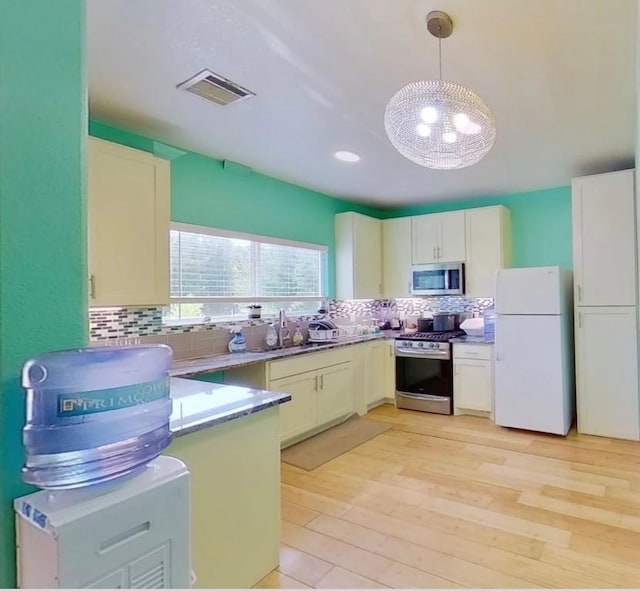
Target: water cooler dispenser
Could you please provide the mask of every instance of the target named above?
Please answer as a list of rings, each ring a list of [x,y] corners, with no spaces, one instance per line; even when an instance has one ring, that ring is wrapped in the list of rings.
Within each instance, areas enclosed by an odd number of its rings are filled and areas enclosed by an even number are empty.
[[[14,505],[17,517],[18,587],[24,588],[190,588],[189,505],[189,476],[185,465],[176,458],[161,456],[149,463],[143,471],[122,482],[102,484],[88,488],[57,491],[42,491],[16,499]]]
[[[18,568],[18,585],[22,588],[189,588],[191,581],[190,559],[189,472],[181,460],[159,454],[171,443],[169,424],[171,407],[169,371],[173,353],[167,346],[153,345],[79,349],[45,354],[27,362],[23,368],[22,383],[26,393],[26,421],[23,433],[26,461],[22,471],[23,480],[43,490],[15,500]]]

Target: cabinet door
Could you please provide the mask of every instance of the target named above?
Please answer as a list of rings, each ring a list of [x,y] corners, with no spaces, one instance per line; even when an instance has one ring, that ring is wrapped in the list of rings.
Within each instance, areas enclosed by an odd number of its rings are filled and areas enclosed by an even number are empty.
[[[488,412],[492,411],[493,389],[493,384],[491,362],[483,360],[459,359],[454,362],[454,406],[458,408]]]
[[[618,172],[573,179],[572,185],[573,239],[575,299],[578,306],[633,306],[636,302],[636,255],[634,199],[634,174],[632,170]]]
[[[335,215],[336,298],[341,299],[370,298],[380,298],[382,294],[382,225],[380,220],[352,212],[346,212]]]
[[[499,207],[490,207],[466,210],[466,249],[465,268],[466,296],[473,297],[495,297],[495,290],[496,270],[507,266],[508,255],[504,252],[509,246],[510,241],[506,240],[510,218],[506,209]]]
[[[395,298],[410,297],[411,293],[410,281],[412,258],[412,244],[411,240],[412,230],[412,224],[410,216],[401,218],[389,219],[382,221],[382,258],[383,280],[383,292],[384,298]]]
[[[440,215],[436,214],[417,216],[411,218],[412,226],[411,236],[412,238],[412,260],[414,264],[434,263],[438,261],[438,244],[441,227]]]
[[[290,401],[279,406],[280,418],[280,441],[283,442],[298,435],[311,430],[317,425],[317,399],[319,384],[318,374],[314,371],[299,375],[275,380],[269,382],[269,390],[289,394],[293,397]]]
[[[169,208],[170,198],[169,163],[150,154],[101,140],[90,139],[88,163],[88,255],[90,279],[90,306],[162,305],[169,303]]]
[[[385,342],[377,342],[370,345],[368,352],[365,378],[366,388],[366,399],[367,403],[372,403],[380,400],[385,397],[385,371],[387,354],[387,350]]]
[[[597,307],[589,308],[579,307],[576,311],[576,364],[577,420],[578,431],[587,434],[636,440],[640,437],[640,415],[638,391],[636,311],[635,307]]]
[[[440,238],[437,253],[439,262],[461,262],[465,260],[465,211],[456,211],[439,214],[440,222]]]
[[[385,374],[384,381],[385,379],[384,396],[390,398],[394,398],[395,396],[396,381],[395,348],[395,341],[391,340],[385,342],[386,349],[384,367],[385,365]]]
[[[380,220],[361,215],[355,215],[354,219],[355,225],[354,263],[355,287],[353,298],[380,298],[382,294],[382,224]]]
[[[319,371],[319,384],[317,396],[317,409],[318,425],[320,425],[347,415],[352,412],[354,407],[353,398],[353,379],[351,362],[323,369]]]

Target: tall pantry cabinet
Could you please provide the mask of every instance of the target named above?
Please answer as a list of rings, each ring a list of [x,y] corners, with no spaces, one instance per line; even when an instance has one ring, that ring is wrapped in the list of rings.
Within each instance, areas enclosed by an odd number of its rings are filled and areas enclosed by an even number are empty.
[[[577,428],[580,433],[634,440],[640,440],[640,399],[638,389],[638,328],[637,307],[638,285],[635,193],[633,169],[572,179],[572,196],[574,287],[577,412]]]

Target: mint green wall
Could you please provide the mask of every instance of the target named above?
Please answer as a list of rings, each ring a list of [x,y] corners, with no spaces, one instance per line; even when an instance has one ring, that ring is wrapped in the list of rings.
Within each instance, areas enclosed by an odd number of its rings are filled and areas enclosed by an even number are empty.
[[[84,2],[80,0],[0,0],[0,375],[1,383],[0,406],[0,588],[15,587],[15,562],[12,499],[29,491],[20,481],[20,468],[23,461],[21,431],[24,421],[24,395],[19,383],[20,366],[29,358],[45,351],[83,346],[87,338],[84,174],[83,147],[87,124],[86,89],[84,66]]]
[[[172,187],[172,221],[189,223],[325,245],[329,246],[328,269],[328,295],[334,295],[334,214],[345,211],[355,211],[378,217],[381,211],[337,199],[254,172],[247,176],[223,168],[223,162],[192,152],[187,153],[171,161]],[[153,140],[120,130],[92,120],[89,129],[91,135],[150,152],[155,148]]]
[[[510,209],[512,218],[513,246],[513,266],[520,267],[558,265],[572,270],[571,190],[568,185],[551,189],[471,200],[446,203],[395,210],[385,210],[383,217],[405,216],[494,205],[503,205]]]
[[[224,169],[222,161],[206,157],[196,153],[186,152],[184,156],[172,160],[172,220],[328,245],[330,249],[328,277],[330,295],[334,294],[334,214],[339,212],[352,210],[381,218],[422,214],[492,205],[504,205],[512,211],[514,266],[560,265],[567,268],[572,268],[570,187],[560,187],[546,190],[407,208],[382,210],[366,207],[340,200],[257,173],[246,176]],[[150,152],[154,152],[154,141],[92,120],[89,130],[91,135]]]

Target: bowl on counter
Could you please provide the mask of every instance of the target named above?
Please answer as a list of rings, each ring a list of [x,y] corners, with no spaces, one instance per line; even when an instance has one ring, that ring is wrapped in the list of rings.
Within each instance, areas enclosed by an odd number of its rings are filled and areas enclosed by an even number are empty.
[[[460,323],[460,329],[464,331],[468,336],[475,337],[484,337],[484,318],[469,318]]]

